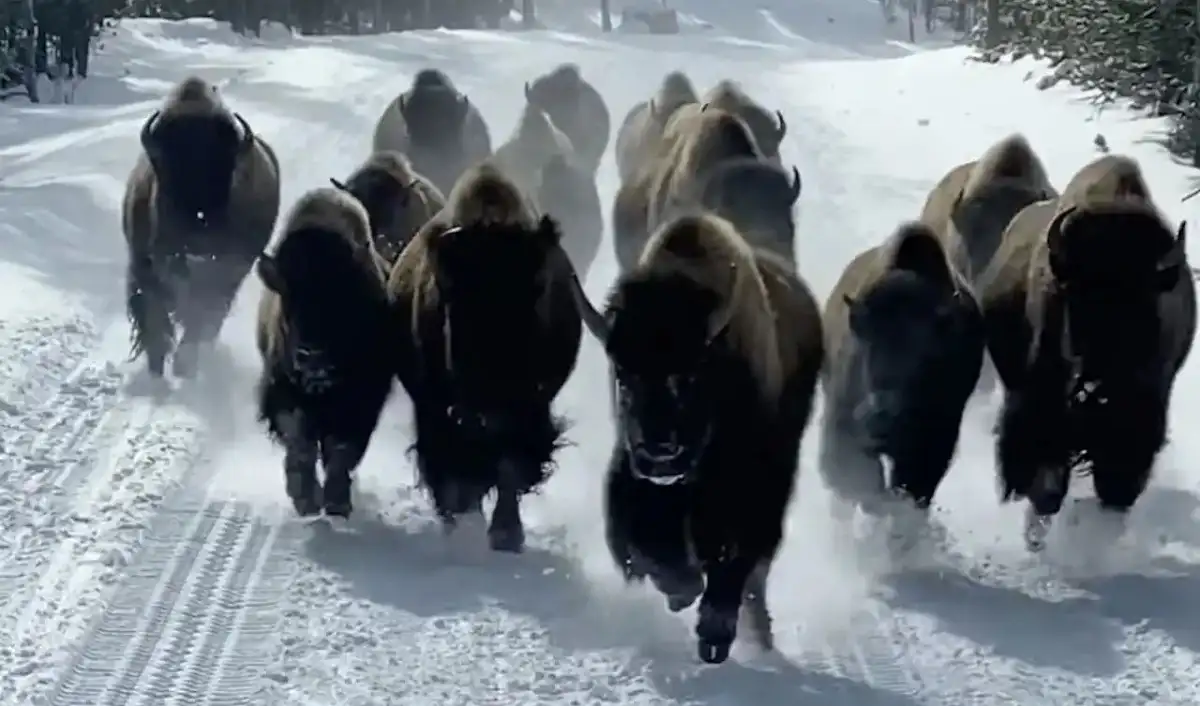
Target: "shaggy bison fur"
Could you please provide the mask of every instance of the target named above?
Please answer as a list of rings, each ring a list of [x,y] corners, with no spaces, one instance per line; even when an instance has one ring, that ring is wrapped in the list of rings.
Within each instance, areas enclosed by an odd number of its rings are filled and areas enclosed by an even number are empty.
[[[1004,404],[997,430],[997,461],[1003,500],[1029,499],[1024,540],[1031,551],[1041,550],[1052,519],[1063,503],[1072,471],[1089,466],[1099,504],[1122,518],[1147,485],[1154,461],[1165,440],[1169,403],[1175,377],[1190,353],[1196,326],[1195,290],[1185,252],[1185,223],[1173,230],[1153,202],[1136,161],[1117,155],[1102,157],[1080,169],[1059,198],[1025,207],[1008,227],[991,266],[982,278],[979,291],[984,310],[989,350],[1004,387]]]
[[[145,352],[149,372],[155,379],[164,376],[166,358],[174,351],[173,372],[182,378],[194,375],[201,348],[215,342],[243,280],[270,239],[279,212],[280,188],[279,164],[271,147],[253,132],[245,119],[227,109],[213,85],[191,76],[173,88],[161,108],[149,117],[141,129],[141,153],[128,179],[122,206],[122,226],[128,252],[127,281],[127,311],[132,327],[133,355]],[[176,323],[183,329],[176,348]]]
[[[663,225],[652,237],[635,268],[619,276],[602,314],[591,306],[576,279],[573,290],[585,324],[605,349],[611,365],[617,422],[616,439],[607,473],[605,505],[607,540],[615,563],[629,582],[650,578],[676,612],[699,600],[698,651],[704,662],[724,662],[736,634],[740,606],[745,602],[750,629],[758,645],[769,650],[773,641],[765,594],[768,570],[782,539],[784,515],[795,484],[801,439],[808,423],[823,353],[819,306],[808,288],[776,253],[752,248],[727,220],[705,214],[684,216]]]
[[[697,209],[701,203],[701,185],[709,172],[728,160],[762,160],[762,155],[748,127],[739,117],[721,110],[711,109],[692,115],[669,126],[670,134],[664,137],[671,145],[658,158],[644,165],[637,177],[621,184],[618,188],[612,211],[613,240],[619,266],[622,272],[632,267],[652,232],[661,224],[681,213]]]
[[[427,179],[416,172],[407,158],[398,152],[381,152],[372,155],[343,182],[331,178],[332,185],[350,194],[363,204],[369,216],[376,249],[388,262],[392,262],[416,233],[445,206],[445,198],[440,190]]]
[[[579,67],[574,64],[562,64],[525,86],[525,99],[545,111],[567,136],[574,146],[581,163],[594,177],[610,140],[611,116],[605,101],[597,89],[582,77]]]
[[[272,254],[263,254],[256,268],[264,287],[258,311],[257,344],[263,365],[258,390],[258,417],[267,424],[270,436],[284,447],[286,488],[297,513],[304,517],[321,512],[346,518],[351,512],[351,474],[361,462],[391,389],[395,366],[384,260],[374,251],[368,213],[358,201],[340,190],[324,187],[304,194],[289,213]],[[325,473],[323,486],[315,471],[319,459]]]
[[[570,293],[570,267],[561,246],[559,228],[551,217],[536,217],[535,210],[518,188],[493,167],[484,163],[468,172],[449,195],[446,210],[418,234],[393,266],[388,286],[399,327],[409,333],[399,355],[399,376],[413,403],[418,473],[448,531],[462,514],[480,512],[484,495],[496,489],[498,497],[488,530],[493,550],[521,552],[525,540],[518,499],[547,480],[565,425],[552,415],[551,404],[574,369],[583,329]]]
[[[935,233],[926,224],[906,223],[884,243],[861,252],[846,267],[826,302],[823,319],[827,362],[821,381],[826,403],[822,426],[821,471],[826,483],[841,501],[875,512],[888,491],[926,511],[955,454],[964,409],[978,378],[986,345],[982,310],[966,282],[952,267]],[[890,478],[886,478],[881,458],[891,460]]]
[[[492,140],[484,118],[468,97],[459,91],[447,75],[436,69],[424,69],[417,73],[410,88],[387,105],[377,124],[373,140],[373,152],[394,151],[403,153],[410,159],[417,172],[429,178],[440,191],[447,193],[467,169],[492,154]]]
[[[703,108],[713,108],[734,114],[743,120],[749,128],[765,158],[779,165],[781,144],[787,133],[787,123],[780,111],[770,112],[756,102],[735,82],[724,80],[719,82],[702,97],[700,101]]]
[[[618,130],[615,148],[617,166],[621,182],[635,178],[643,165],[657,154],[658,143],[671,116],[682,106],[698,103],[699,97],[691,80],[683,72],[673,71],[665,76],[653,98],[634,105],[627,114]]]

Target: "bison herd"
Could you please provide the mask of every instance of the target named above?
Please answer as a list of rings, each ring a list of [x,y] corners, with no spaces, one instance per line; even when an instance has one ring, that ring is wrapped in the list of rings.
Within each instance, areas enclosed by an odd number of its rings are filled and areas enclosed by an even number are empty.
[[[765,588],[797,477],[800,448],[820,385],[825,400],[819,469],[839,508],[881,515],[903,506],[925,516],[954,456],[965,408],[973,393],[1001,385],[1005,401],[996,432],[1002,497],[1028,499],[1027,546],[1037,551],[1075,473],[1089,469],[1101,504],[1121,515],[1140,496],[1164,439],[1172,382],[1190,352],[1196,321],[1195,292],[1184,250],[1184,226],[1169,227],[1132,159],[1109,155],[1087,165],[1059,192],[1025,138],[1012,135],[945,176],[929,196],[920,217],[851,260],[822,308],[797,270],[794,210],[802,189],[799,171],[780,164],[787,123],[727,80],[700,96],[685,73],[673,72],[619,124],[614,147],[620,181],[610,217],[619,275],[602,306],[590,303],[579,281],[599,250],[605,220],[595,178],[612,129],[606,102],[573,65],[563,65],[525,85],[523,110],[510,139],[495,146],[481,111],[440,71],[423,69],[378,120],[370,156],[353,173],[305,193],[279,221],[280,168],[272,148],[200,78],[185,79],[146,122],[122,210],[128,252],[127,295],[135,354],[145,352],[151,376],[194,376],[200,353],[214,341],[242,282],[253,267],[263,285],[257,320],[259,418],[284,451],[285,490],[299,515],[350,516],[352,482],[396,379],[412,401],[417,473],[447,531],[496,495],[487,535],[493,550],[519,552],[525,543],[519,499],[546,483],[567,425],[551,408],[575,368],[585,330],[602,345],[609,363],[616,438],[605,477],[606,539],[617,568],[629,582],[651,580],[675,612],[699,601],[696,632],[703,661],[726,660],[744,607],[745,628],[762,649],[773,643]]]

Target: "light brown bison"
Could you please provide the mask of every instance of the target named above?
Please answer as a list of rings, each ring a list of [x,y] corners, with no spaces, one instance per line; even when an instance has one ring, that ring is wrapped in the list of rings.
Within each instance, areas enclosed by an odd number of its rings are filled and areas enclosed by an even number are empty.
[[[613,561],[629,582],[650,578],[676,612],[700,599],[696,631],[700,658],[712,664],[725,661],[736,634],[740,607],[745,606],[754,642],[766,650],[774,644],[766,599],[767,574],[782,540],[784,516],[795,484],[801,439],[809,421],[823,353],[820,313],[815,297],[789,264],[770,251],[751,247],[730,223],[710,214],[683,216],[662,225],[647,244],[635,267],[619,276],[602,314],[590,304],[576,278],[573,289],[582,317],[610,358],[617,418],[616,441],[606,476],[606,534]]]
[[[582,77],[579,67],[574,64],[562,64],[525,86],[525,95],[527,102],[537,106],[547,113],[557,126],[563,131],[573,144],[581,163],[594,177],[610,140],[611,116],[603,98],[597,89]]]
[[[448,531],[462,514],[480,512],[483,497],[493,489],[499,494],[488,532],[491,546],[498,551],[521,551],[525,543],[518,498],[540,486],[550,473],[565,425],[551,413],[551,404],[574,369],[583,330],[571,296],[571,270],[561,246],[561,234],[553,218],[538,215],[527,197],[495,167],[486,163],[469,170],[451,192],[444,212],[428,224],[400,255],[391,272],[389,286],[398,328],[409,333],[399,354],[399,376],[413,403],[418,473]]]
[[[1175,377],[1189,355],[1196,326],[1195,290],[1185,252],[1185,224],[1175,232],[1155,205],[1137,163],[1126,156],[1104,156],[1080,169],[1059,198],[1027,206],[1010,222],[991,265],[980,280],[979,292],[984,310],[989,350],[1006,392],[998,429],[997,458],[1003,500],[1029,499],[1024,538],[1031,552],[1042,548],[1052,519],[1064,501],[1072,471],[1089,465],[1100,505],[1123,516],[1144,490],[1155,459],[1165,440],[1169,403]]]
[[[373,140],[373,152],[396,151],[405,154],[419,173],[427,177],[444,193],[450,190],[459,177],[471,166],[488,157],[492,151],[492,140],[483,116],[466,95],[459,91],[445,73],[434,69],[423,69],[417,73],[410,88],[387,105],[377,124]]]
[[[174,351],[173,372],[182,378],[194,375],[201,347],[211,345],[217,337],[243,280],[270,239],[279,211],[280,179],[278,160],[270,146],[253,132],[246,120],[226,107],[215,87],[199,78],[189,77],[173,88],[161,107],[143,125],[140,138],[142,151],[128,178],[122,206],[122,226],[128,252],[127,284],[127,312],[132,326],[133,354],[146,353],[149,373],[157,380],[164,375],[166,358]],[[184,331],[176,348],[176,321]]]
[[[264,286],[258,311],[257,344],[263,365],[258,388],[258,418],[267,425],[270,436],[284,447],[286,491],[299,516],[324,513],[347,518],[351,511],[351,474],[361,462],[390,392],[395,368],[395,346],[386,287],[386,263],[374,249],[369,216],[358,200],[339,190],[326,187],[305,193],[291,210],[271,254],[263,254],[256,268]],[[316,475],[318,458],[324,470],[324,485]]]
[[[685,105],[698,103],[699,97],[690,79],[681,71],[672,71],[665,76],[653,98],[634,105],[627,114],[618,130],[615,149],[619,176],[622,182],[635,178],[644,163],[657,155],[658,144],[667,123],[676,110]]]
[[[636,177],[620,185],[615,198],[612,217],[614,245],[619,266],[624,272],[632,267],[652,232],[660,225],[681,212],[700,206],[701,182],[706,174],[723,162],[738,159],[761,160],[762,156],[749,129],[740,118],[721,110],[712,109],[701,112],[673,126],[669,137],[672,146],[656,160],[646,163]]]
[[[369,215],[376,250],[390,263],[418,231],[445,206],[445,197],[432,182],[416,172],[407,158],[400,153],[388,151],[373,154],[344,181],[331,179],[332,185],[354,196],[364,205]]]

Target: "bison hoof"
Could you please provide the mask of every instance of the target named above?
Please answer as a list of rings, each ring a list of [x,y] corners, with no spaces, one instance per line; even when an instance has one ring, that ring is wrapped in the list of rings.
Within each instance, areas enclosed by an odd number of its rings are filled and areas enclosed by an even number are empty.
[[[301,517],[312,517],[321,513],[321,504],[318,498],[310,497],[293,497],[292,500],[295,511]]]
[[[295,473],[286,474],[286,488],[287,496],[291,499],[296,512],[302,517],[309,517],[320,513],[323,505],[322,489],[314,479]]]
[[[512,553],[522,553],[525,545],[525,535],[522,527],[516,527],[490,528],[488,532],[489,544],[493,551]]]
[[[707,664],[720,664],[726,661],[730,655],[731,647],[731,643],[719,643],[711,642],[701,639],[698,643],[698,656],[701,661]]]
[[[700,657],[702,661],[715,664],[725,661],[728,657],[731,646],[736,636],[738,613],[738,609],[728,610],[717,609],[702,603],[700,607],[696,633],[699,640]]]
[[[351,516],[352,506],[350,502],[331,502],[327,500],[324,504],[324,515],[332,517],[337,517],[347,519]]]

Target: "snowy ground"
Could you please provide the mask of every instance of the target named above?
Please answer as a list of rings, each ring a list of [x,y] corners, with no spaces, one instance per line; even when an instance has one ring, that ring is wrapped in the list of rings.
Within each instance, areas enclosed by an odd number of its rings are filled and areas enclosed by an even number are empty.
[[[1066,551],[1087,539],[1088,517],[1061,523],[1048,555],[1032,560],[1020,549],[1018,508],[998,506],[992,478],[989,404],[975,409],[939,509],[953,549],[926,568],[884,577],[877,562],[854,559],[830,536],[824,491],[810,467],[815,443],[806,448],[804,478],[770,590],[784,663],[699,668],[692,661],[691,616],[668,617],[657,598],[619,587],[603,553],[597,499],[610,436],[601,354],[589,340],[560,408],[575,420],[574,442],[546,493],[528,502],[533,549],[520,558],[447,553],[412,482],[402,394],[389,411],[360,476],[364,510],[347,533],[295,525],[284,512],[280,461],[253,423],[249,401],[254,369],[250,311],[259,286],[250,282],[223,336],[227,349],[202,386],[160,406],[125,394],[127,329],[119,308],[122,262],[117,205],[140,125],[170,82],[193,70],[215,81],[282,157],[286,200],[347,171],[364,155],[377,112],[427,63],[447,70],[482,108],[496,135],[505,135],[516,117],[522,82],[559,61],[577,61],[605,95],[617,119],[668,70],[685,67],[702,86],[730,76],[786,114],[791,127],[783,155],[806,175],[799,238],[801,270],[823,295],[847,259],[917,213],[926,191],[943,172],[1012,129],[1026,132],[1060,183],[1092,153],[1093,135],[1142,159],[1160,202],[1178,219],[1188,176],[1145,140],[1157,126],[1115,110],[1098,115],[1069,88],[1038,92],[1024,80],[1032,67],[965,64],[963,50],[915,51],[882,36],[877,8],[857,0],[789,2],[767,11],[795,37],[753,38],[695,0],[680,2],[715,26],[709,33],[676,37],[603,37],[591,32],[433,32],[361,38],[243,40],[205,23],[128,22],[105,39],[94,77],[80,87],[75,107],[0,105],[0,276],[8,293],[0,302],[0,597],[0,703],[8,705],[302,705],[779,704],[974,706],[1197,703],[1200,643],[1194,515],[1200,478],[1183,460],[1200,457],[1200,440],[1189,438],[1197,368],[1184,370],[1174,411],[1175,441],[1136,513],[1129,552]],[[606,248],[586,285],[595,296],[608,286],[614,269]],[[602,167],[604,198],[611,198],[615,168]]]

